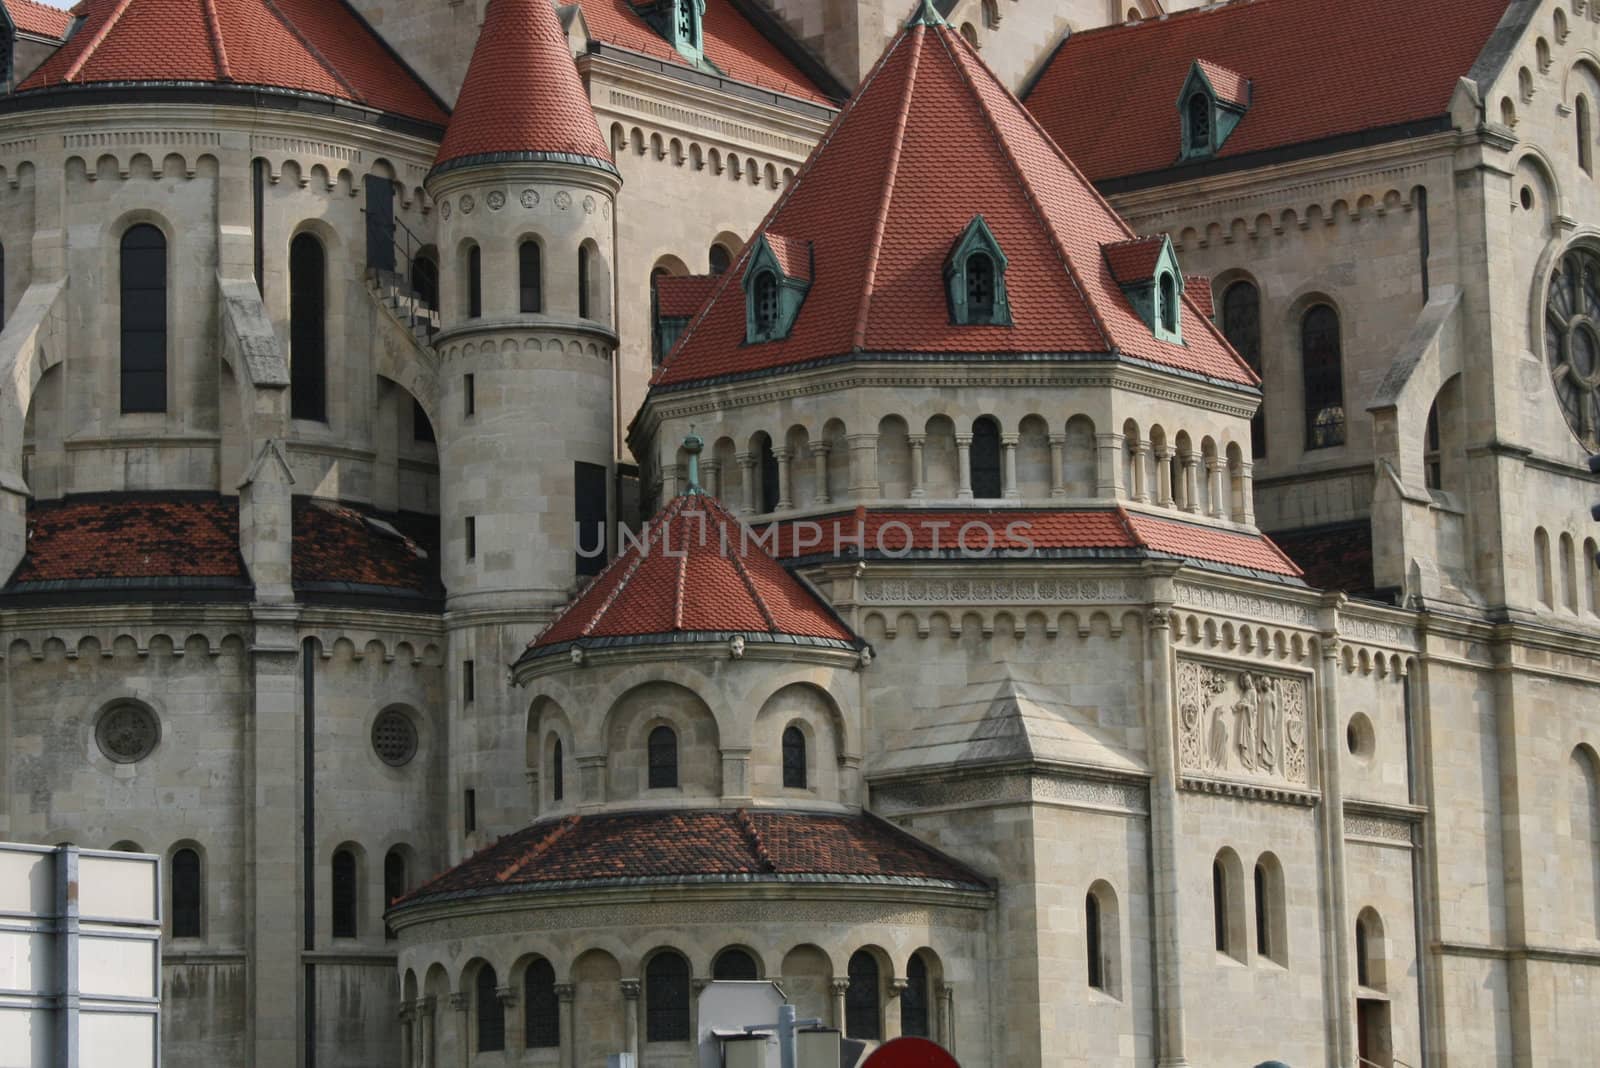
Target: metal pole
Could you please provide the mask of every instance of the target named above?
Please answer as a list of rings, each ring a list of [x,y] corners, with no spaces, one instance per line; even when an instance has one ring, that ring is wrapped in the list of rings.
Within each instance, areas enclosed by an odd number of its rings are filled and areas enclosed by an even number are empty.
[[[778,1033],[780,1052],[780,1068],[796,1068],[797,1056],[797,1042],[795,1021],[796,1011],[792,1004],[783,1004],[778,1007]]]

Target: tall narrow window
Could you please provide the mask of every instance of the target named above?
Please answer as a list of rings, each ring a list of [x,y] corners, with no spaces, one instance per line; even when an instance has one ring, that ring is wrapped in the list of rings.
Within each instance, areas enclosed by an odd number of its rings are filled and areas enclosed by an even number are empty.
[[[167,403],[167,248],[165,236],[154,225],[142,224],[131,227],[122,237],[120,260],[121,315],[121,409],[123,413],[166,412]]]
[[[560,1017],[554,969],[548,960],[540,958],[527,967],[525,982],[525,1045],[529,1048],[556,1048],[560,1046]]]
[[[519,273],[520,311],[524,313],[538,313],[542,311],[542,281],[541,248],[537,241],[530,239],[522,242],[519,248]]]
[[[419,255],[411,262],[411,288],[413,296],[429,310],[437,310],[439,305],[439,269],[437,263],[429,255]]]
[[[587,245],[579,247],[578,256],[578,277],[579,317],[585,319],[592,318],[591,282],[591,252]]]
[[[1196,92],[1189,97],[1187,108],[1188,139],[1191,153],[1198,154],[1210,153],[1211,147],[1211,102],[1204,93]]]
[[[607,559],[607,502],[608,472],[604,466],[579,461],[574,464],[574,518],[577,530],[577,541],[575,567],[576,574],[581,577],[597,575],[603,570]]]
[[[468,318],[478,318],[482,316],[482,262],[481,249],[474,244],[469,250],[467,256],[467,294]]]
[[[1442,471],[1440,434],[1438,416],[1438,403],[1436,399],[1430,409],[1425,429],[1425,445],[1424,458],[1426,487],[1431,490],[1442,490]]]
[[[563,748],[560,738],[556,738],[553,743],[551,754],[551,768],[552,800],[559,802],[563,800],[564,792],[564,771]]]
[[[185,848],[174,852],[171,863],[171,930],[173,938],[202,938],[202,875],[200,857],[195,849]]]
[[[779,463],[773,450],[770,437],[762,432],[758,449],[758,459],[760,471],[760,510],[764,513],[771,513],[777,511],[779,499],[780,480],[779,473]]]
[[[1159,296],[1160,308],[1159,313],[1163,331],[1175,335],[1178,331],[1178,295],[1174,276],[1169,272],[1162,272],[1159,279]]]
[[[467,516],[464,522],[464,532],[465,558],[470,561],[476,559],[476,522],[475,517]]]
[[[678,768],[678,747],[676,734],[670,726],[661,725],[653,729],[648,736],[648,784],[650,788],[674,788],[679,785]]]
[[[303,233],[294,238],[290,251],[290,333],[291,409],[293,418],[326,422],[326,257],[321,241],[310,233]]]
[[[1264,957],[1272,957],[1272,952],[1269,928],[1269,878],[1264,866],[1258,862],[1254,869],[1255,922],[1256,928],[1256,949],[1258,954]]]
[[[397,848],[393,848],[386,854],[384,866],[384,895],[386,907],[405,894],[407,887],[406,865],[403,853]],[[394,940],[397,936],[395,930],[385,924],[385,936],[387,940]]]
[[[728,270],[732,262],[732,257],[727,248],[720,244],[713,244],[710,249],[709,256],[710,273],[714,275],[721,275]]]
[[[1104,990],[1106,985],[1105,981],[1102,945],[1102,924],[1099,899],[1091,892],[1085,897],[1085,918],[1087,973],[1088,983],[1091,988]]]
[[[647,966],[645,980],[647,1042],[679,1042],[690,1040],[690,992],[688,963],[681,955],[670,951],[657,954]]]
[[[469,788],[464,791],[463,802],[464,829],[466,833],[471,834],[477,830],[476,811],[476,790]]]
[[[463,376],[463,409],[464,417],[473,417],[476,413],[475,384],[475,374],[466,372]]]
[[[471,659],[462,660],[462,698],[464,704],[472,704],[475,699],[475,660]]]
[[[971,489],[974,497],[980,499],[999,499],[1002,495],[1000,432],[998,422],[990,417],[982,417],[974,422],[970,450]]]
[[[782,780],[784,788],[803,789],[807,786],[806,742],[803,731],[795,726],[789,726],[784,731],[782,737]]]
[[[1593,133],[1590,106],[1586,96],[1579,95],[1576,106],[1576,118],[1579,165],[1586,174],[1592,174],[1592,155]]]
[[[881,1025],[881,995],[878,962],[869,952],[862,950],[856,952],[848,962],[848,984],[845,996],[846,1022],[846,1037],[867,1040],[880,1040],[882,1036]]]
[[[775,328],[778,316],[778,288],[776,276],[772,271],[763,271],[757,277],[754,285],[755,319],[756,333],[763,337],[770,336]]]
[[[1365,916],[1358,916],[1355,929],[1355,952],[1357,980],[1359,986],[1369,986],[1371,977],[1368,944],[1369,935]]]
[[[1339,318],[1333,308],[1325,304],[1315,306],[1306,312],[1302,324],[1301,352],[1304,389],[1307,450],[1345,444],[1346,430],[1342,377],[1342,354]]]
[[[995,298],[995,279],[994,260],[986,253],[978,252],[968,257],[966,268],[968,323],[990,323],[994,320]]]
[[[336,938],[356,938],[358,934],[357,912],[358,900],[358,879],[356,858],[353,852],[347,849],[340,849],[333,854],[331,869],[332,936]]]
[[[1227,896],[1228,892],[1227,877],[1222,861],[1218,858],[1213,865],[1213,901],[1215,949],[1224,953],[1230,952],[1229,940]]]
[[[927,966],[920,954],[913,954],[907,965],[907,985],[901,996],[902,1034],[911,1037],[930,1038],[930,1003],[929,976]]]
[[[1262,374],[1262,357],[1259,290],[1249,281],[1238,281],[1229,286],[1223,296],[1222,327],[1225,337],[1250,367],[1258,376]],[[1265,407],[1264,402],[1251,419],[1251,456],[1258,459],[1266,456]]]
[[[475,982],[475,990],[478,1052],[503,1051],[505,1043],[505,1030],[504,1007],[499,997],[497,976],[492,966],[485,963],[479,967]]]
[[[1431,256],[1431,238],[1427,191],[1426,187],[1419,185],[1413,191],[1413,202],[1418,219],[1419,267],[1423,301],[1425,305],[1430,300],[1431,288],[1429,269],[1429,260]]]

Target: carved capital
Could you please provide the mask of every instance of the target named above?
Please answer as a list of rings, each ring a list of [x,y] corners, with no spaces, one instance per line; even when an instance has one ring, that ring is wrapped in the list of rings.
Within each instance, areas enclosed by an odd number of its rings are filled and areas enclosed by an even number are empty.
[[[1020,441],[1020,434],[1003,434],[1001,438],[1002,447],[1013,449],[1019,445]]]
[[[832,993],[836,996],[844,996],[851,982],[847,979],[841,978],[835,978],[830,981],[830,988]]]
[[[1170,609],[1164,606],[1157,606],[1149,609],[1147,613],[1147,625],[1154,630],[1164,630],[1170,627],[1172,615]]]
[[[437,1005],[437,1000],[435,996],[429,995],[418,999],[416,1003],[417,1011],[422,1015],[431,1017],[435,1014]]]
[[[909,988],[909,980],[904,978],[892,978],[889,983],[889,997],[892,999],[901,996],[905,990]]]
[[[915,449],[920,449],[925,445],[926,439],[926,434],[909,434],[907,438],[909,445]]]
[[[809,447],[812,456],[825,456],[831,453],[832,449],[832,443],[827,441],[818,441],[810,443]]]
[[[562,983],[554,985],[554,991],[559,1001],[567,1003],[571,1003],[575,997],[575,984],[569,983]]]
[[[698,977],[691,979],[691,989],[696,996],[700,995],[713,981],[709,978]]]
[[[403,1024],[411,1024],[417,1015],[414,1001],[403,1001],[400,1006],[397,1013],[397,1019]]]
[[[1344,643],[1340,638],[1330,635],[1323,635],[1321,639],[1321,656],[1324,661],[1333,661],[1339,656]]]
[[[737,463],[743,468],[753,468],[757,462],[757,457],[754,453],[748,452],[738,452],[735,456]]]
[[[635,1001],[639,999],[641,992],[641,984],[639,979],[635,978],[631,979],[623,979],[619,981],[620,990],[625,999]]]
[[[958,447],[963,448],[970,447],[973,440],[973,435],[969,433],[959,433],[954,436]]]
[[[457,992],[449,995],[449,1003],[451,1008],[456,1011],[464,1013],[469,1010],[471,1003],[471,998],[469,994],[462,992]]]
[[[517,992],[515,987],[507,985],[497,987],[496,992],[497,998],[502,1005],[508,1008],[515,1005],[517,1001]]]
[[[779,446],[772,449],[773,456],[780,462],[784,462],[792,459],[793,451],[787,446]]]
[[[1065,433],[1052,433],[1048,435],[1049,444],[1053,447],[1065,447],[1067,440]]]

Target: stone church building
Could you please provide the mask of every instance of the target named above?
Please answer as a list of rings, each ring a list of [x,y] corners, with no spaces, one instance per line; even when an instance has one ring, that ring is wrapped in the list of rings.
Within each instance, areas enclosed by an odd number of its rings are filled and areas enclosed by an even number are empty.
[[[922,1034],[973,1068],[1075,1065],[1580,1066],[1600,1047],[1600,550],[1586,457],[1600,450],[1600,5],[1590,0],[1230,0],[84,0],[71,10],[0,0],[0,656],[0,839],[153,852],[163,858],[162,1055],[170,1067],[594,1068],[627,1051],[645,1068],[698,1065],[699,997],[711,980],[769,978],[858,1049]]]

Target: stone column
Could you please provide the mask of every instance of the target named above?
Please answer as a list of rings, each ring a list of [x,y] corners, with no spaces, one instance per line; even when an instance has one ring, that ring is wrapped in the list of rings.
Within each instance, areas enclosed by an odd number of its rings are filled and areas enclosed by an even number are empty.
[[[702,459],[699,465],[701,471],[702,487],[706,492],[720,500],[723,500],[723,490],[721,466],[719,461],[711,459]]]
[[[773,448],[773,454],[778,463],[779,479],[777,510],[782,511],[792,509],[793,505],[791,489],[791,462],[793,458],[793,452],[789,447]]]
[[[462,991],[449,995],[449,1002],[455,1017],[456,1053],[457,1068],[469,1068],[471,1056],[470,995]]]
[[[926,439],[925,435],[907,435],[911,450],[910,495],[913,499],[925,497],[926,476],[924,447]]]
[[[1184,497],[1183,502],[1183,510],[1190,513],[1199,513],[1197,476],[1198,458],[1194,453],[1190,452],[1183,455],[1181,459]]]
[[[858,501],[877,498],[881,496],[878,468],[878,434],[854,434],[847,437],[850,450],[849,481],[849,493]]]
[[[1157,492],[1157,502],[1160,506],[1170,508],[1174,506],[1173,490],[1171,482],[1171,451],[1164,447],[1154,449],[1154,457],[1156,470]]]
[[[420,1020],[417,1064],[422,1068],[436,1068],[435,1029],[436,997],[426,996],[418,1000],[418,1011]]]
[[[1064,479],[1065,451],[1066,438],[1064,434],[1051,434],[1049,438],[1051,457],[1051,497],[1057,499],[1068,497]]]
[[[958,473],[958,498],[962,500],[973,500],[973,492],[971,484],[970,449],[972,438],[972,434],[956,434]]]
[[[1150,784],[1154,933],[1152,948],[1155,963],[1157,1020],[1156,1031],[1157,1065],[1165,1068],[1187,1065],[1185,1046],[1185,1022],[1182,989],[1182,950],[1178,862],[1179,844],[1176,757],[1172,709],[1173,692],[1170,605],[1158,602],[1148,613],[1149,677],[1151,682],[1145,719],[1150,728],[1152,777]]]
[[[1150,497],[1147,468],[1151,451],[1148,442],[1136,441],[1133,445],[1133,462],[1132,467],[1134,500],[1140,503],[1149,503]]]
[[[526,1020],[524,1014],[515,1011],[517,1000],[516,988],[510,984],[497,987],[496,994],[503,1016],[504,1024],[505,1048],[509,1051],[520,1051],[526,1048]]]
[[[840,1031],[841,1036],[848,1037],[846,1033],[846,1017],[845,1000],[850,981],[846,978],[835,978],[830,981],[830,987],[833,1003],[833,1016],[834,1026]]]
[[[1255,516],[1253,506],[1253,465],[1247,461],[1241,464],[1239,477],[1240,485],[1240,509],[1234,516],[1235,521],[1245,525],[1255,526]]]
[[[575,1068],[576,1046],[574,1024],[574,1008],[575,984],[565,983],[554,986],[559,1006],[559,1046],[560,1068]]]
[[[1097,438],[1097,496],[1103,499],[1121,500],[1124,495],[1124,488],[1122,482],[1121,460],[1123,453],[1123,437],[1119,434],[1099,434]]]
[[[1224,514],[1221,489],[1222,482],[1219,478],[1219,463],[1216,457],[1205,457],[1203,460],[1209,505],[1208,514],[1213,518],[1221,518]]]
[[[741,469],[742,481],[742,500],[737,510],[740,515],[754,514],[757,500],[756,485],[756,475],[757,457],[751,452],[740,452],[736,454],[736,459]]]
[[[625,1052],[631,1053],[636,1063],[639,1055],[639,1019],[641,986],[639,979],[624,979],[619,982],[623,997],[624,1031],[624,1042]]]
[[[888,997],[885,1005],[884,1040],[888,1041],[899,1037],[903,1034],[902,1005],[902,995],[909,986],[909,980],[902,978],[892,978],[889,982]]]
[[[1020,491],[1018,483],[1016,454],[1019,443],[1019,434],[1002,435],[1002,498],[1007,499],[1020,499]]]
[[[831,443],[824,441],[810,443],[810,448],[814,464],[815,491],[812,504],[822,506],[831,503],[831,497],[828,491],[828,459],[832,448]]]
[[[953,987],[947,983],[940,983],[936,986],[935,997],[937,1008],[937,1018],[936,1031],[938,1043],[953,1055],[955,1054],[955,1037],[953,999]]]
[[[1322,661],[1317,682],[1320,694],[1321,772],[1324,897],[1327,912],[1323,924],[1323,957],[1332,964],[1331,982],[1325,984],[1325,1017],[1337,1033],[1328,1037],[1340,1064],[1354,1064],[1356,1047],[1354,1008],[1355,978],[1351,955],[1354,923],[1348,911],[1346,878],[1344,804],[1339,755],[1344,749],[1338,681],[1341,640],[1336,636],[1338,612],[1347,599],[1341,594],[1331,594],[1324,602],[1328,609],[1320,650]]]
[[[724,747],[721,751],[721,758],[723,793],[724,798],[749,799],[751,794],[748,778],[749,759],[751,751],[750,747]]]
[[[413,1027],[416,1016],[415,1001],[405,1000],[401,1004],[398,1014],[400,1025],[400,1068],[414,1068],[415,1055]]]

